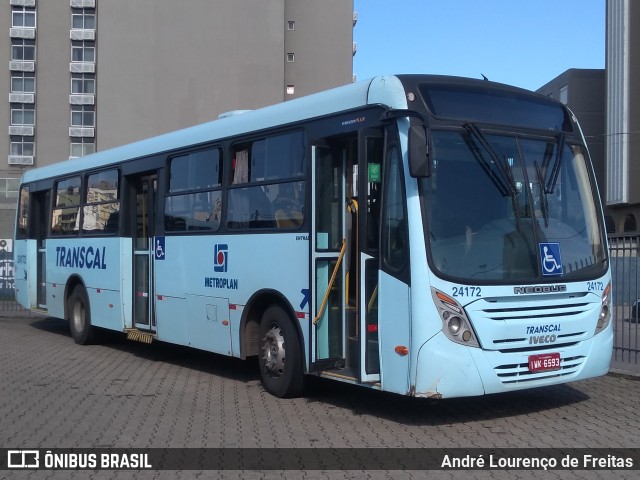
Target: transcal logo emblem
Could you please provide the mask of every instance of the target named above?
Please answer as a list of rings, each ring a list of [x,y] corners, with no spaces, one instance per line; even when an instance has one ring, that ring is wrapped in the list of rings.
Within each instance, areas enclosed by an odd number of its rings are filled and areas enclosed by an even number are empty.
[[[228,268],[228,244],[216,244],[214,250],[214,272],[227,272]]]

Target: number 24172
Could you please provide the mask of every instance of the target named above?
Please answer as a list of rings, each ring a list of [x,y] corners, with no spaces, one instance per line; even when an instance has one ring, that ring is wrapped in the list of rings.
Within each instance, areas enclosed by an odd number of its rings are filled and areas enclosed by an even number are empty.
[[[455,297],[481,297],[481,287],[471,286],[454,286],[452,295]]]

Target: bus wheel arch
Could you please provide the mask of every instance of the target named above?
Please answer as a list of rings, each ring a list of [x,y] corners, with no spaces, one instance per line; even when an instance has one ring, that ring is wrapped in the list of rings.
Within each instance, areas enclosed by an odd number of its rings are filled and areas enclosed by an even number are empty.
[[[253,295],[245,308],[241,326],[241,357],[258,356],[263,384],[266,390],[278,397],[291,397],[299,395],[302,391],[303,385],[303,377],[305,369],[303,336],[299,323],[289,302],[279,293],[272,291],[261,291]],[[285,363],[288,358],[289,364]]]
[[[84,345],[94,343],[96,338],[95,329],[91,322],[91,311],[89,299],[85,286],[79,277],[72,277],[67,283],[65,290],[65,316],[69,322],[72,337],[77,344]]]

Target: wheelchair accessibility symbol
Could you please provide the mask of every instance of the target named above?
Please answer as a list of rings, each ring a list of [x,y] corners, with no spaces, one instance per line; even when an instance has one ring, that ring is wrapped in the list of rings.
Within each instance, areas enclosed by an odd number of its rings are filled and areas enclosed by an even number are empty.
[[[542,272],[544,276],[561,275],[563,274],[563,270],[559,243],[540,243],[539,245],[542,268]]]
[[[165,258],[165,237],[155,237],[155,259],[158,260],[164,260]]]

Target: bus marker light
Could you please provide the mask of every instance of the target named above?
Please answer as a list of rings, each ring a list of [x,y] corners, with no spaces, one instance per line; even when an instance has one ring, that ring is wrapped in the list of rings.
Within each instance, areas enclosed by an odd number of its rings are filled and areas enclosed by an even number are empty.
[[[435,293],[438,299],[443,303],[449,308],[461,314],[461,310],[458,306],[458,302],[450,297],[439,291],[436,291]]]
[[[222,323],[222,325],[226,326],[230,324],[229,323],[228,320],[223,320]]]
[[[400,355],[403,356],[404,356],[408,355],[409,351],[409,349],[405,346],[400,345],[395,347],[395,352]]]
[[[378,332],[378,325],[374,324],[367,326],[367,330],[369,333],[373,333]]]
[[[468,342],[471,338],[471,333],[469,330],[465,330],[463,333],[462,337],[465,342]]]
[[[108,304],[108,306],[109,308],[113,308],[113,304]]]

